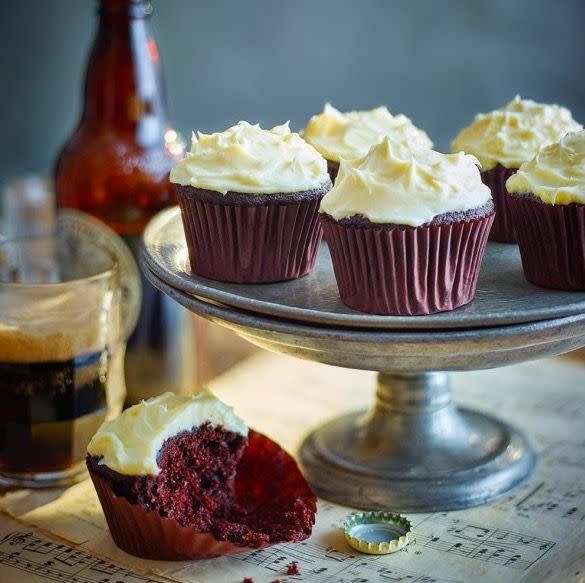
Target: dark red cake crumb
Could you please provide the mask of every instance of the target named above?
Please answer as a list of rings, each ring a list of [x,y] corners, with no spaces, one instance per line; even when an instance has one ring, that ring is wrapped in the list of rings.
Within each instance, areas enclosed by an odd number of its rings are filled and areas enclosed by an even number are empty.
[[[163,444],[157,459],[160,470],[157,476],[125,476],[99,463],[101,457],[88,456],[87,462],[89,470],[98,474],[110,484],[115,494],[144,509],[174,520],[181,526],[212,534],[215,539],[249,547],[258,547],[281,542],[296,542],[306,539],[311,532],[316,510],[316,498],[307,485],[294,460],[276,444],[261,434],[250,431],[247,439],[241,435],[206,423],[196,430],[173,436]]]
[[[286,574],[289,575],[300,575],[300,571],[298,567],[298,563],[294,560],[293,562],[287,565],[287,570]]]
[[[250,577],[245,577],[242,582],[243,583],[254,583],[253,579]]]
[[[125,476],[104,466],[97,466],[96,470],[111,482],[116,495],[124,497],[132,503],[141,505],[145,510],[153,510],[163,517],[174,519],[182,526],[188,526],[200,531],[208,531],[218,512],[222,513],[233,497],[233,485],[238,464],[243,456],[246,440],[244,436],[206,423],[195,432],[184,432],[166,440],[156,460],[161,472],[155,476]]]

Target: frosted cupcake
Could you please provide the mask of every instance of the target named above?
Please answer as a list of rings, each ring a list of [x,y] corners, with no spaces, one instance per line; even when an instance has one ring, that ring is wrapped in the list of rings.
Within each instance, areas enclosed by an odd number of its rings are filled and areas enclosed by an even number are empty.
[[[585,131],[567,134],[556,143],[543,148],[532,160],[521,165],[517,173],[506,181],[509,196],[508,201],[517,235],[525,276],[531,283],[552,288],[574,290],[585,290]]]
[[[258,125],[241,122],[222,133],[193,135],[191,152],[174,166],[170,175],[171,181],[178,185],[178,197],[186,238],[191,268],[195,274],[220,281],[246,283],[276,282],[301,277],[313,268],[322,234],[317,217],[317,211],[321,198],[331,187],[326,162],[320,154],[297,134],[291,132],[287,124],[264,130]]]
[[[516,241],[511,217],[507,202],[505,182],[523,163],[532,159],[541,148],[557,141],[568,132],[581,130],[582,126],[573,119],[569,110],[558,105],[549,105],[522,99],[518,96],[501,108],[486,114],[479,114],[471,125],[462,130],[452,143],[452,152],[463,151],[476,157],[481,163],[483,181],[490,187],[494,200],[496,215],[490,238],[495,241],[512,243]]]
[[[425,132],[417,128],[408,117],[401,115],[392,115],[385,106],[366,111],[353,111],[342,113],[327,103],[322,113],[312,117],[302,133],[304,139],[312,145],[320,152],[327,161],[329,171],[332,181],[335,181],[339,168],[339,163],[341,159],[351,160],[365,156],[371,147],[381,142],[386,137],[390,137],[394,141],[412,149],[425,148],[432,148],[433,144]]]
[[[94,436],[88,447],[87,466],[102,506],[113,539],[120,548],[131,554],[152,559],[177,560],[206,558],[282,542],[299,542],[310,535],[316,512],[316,499],[291,457],[266,437],[249,429],[233,410],[204,389],[199,395],[188,397],[167,393],[127,409],[116,419],[105,423]]]
[[[447,155],[430,150],[411,150],[386,138],[383,142],[371,148],[365,157],[351,161],[342,160],[335,185],[323,199],[320,208],[321,220],[330,251],[341,299],[347,306],[360,311],[377,314],[420,315],[455,309],[471,301],[474,297],[478,275],[494,213],[489,188],[482,183],[476,158],[462,153]]]

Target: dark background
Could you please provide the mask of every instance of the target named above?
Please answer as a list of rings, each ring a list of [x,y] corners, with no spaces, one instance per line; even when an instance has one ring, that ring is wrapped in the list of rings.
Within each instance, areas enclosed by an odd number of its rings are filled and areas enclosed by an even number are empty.
[[[585,122],[585,89],[583,69],[585,62],[585,3],[581,0],[400,0],[243,0],[155,0],[153,23],[164,65],[170,116],[175,126],[188,137],[191,129],[220,130],[242,119],[269,126],[289,119],[296,130],[329,99],[339,109],[370,108],[384,103],[394,113],[404,113],[431,135],[437,149],[445,150],[458,130],[469,123],[476,113],[498,107],[517,94],[545,102],[558,102],[570,108],[578,121]],[[90,0],[0,0],[0,182],[23,173],[49,173],[58,148],[73,129],[79,115],[83,71],[95,24],[95,4]]]

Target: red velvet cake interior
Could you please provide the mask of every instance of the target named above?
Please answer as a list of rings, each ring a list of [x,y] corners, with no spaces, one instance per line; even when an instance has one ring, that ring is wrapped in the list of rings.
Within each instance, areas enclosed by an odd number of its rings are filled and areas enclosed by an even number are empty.
[[[157,464],[160,470],[157,475],[130,476],[121,474],[99,463],[101,457],[89,455],[87,461],[91,473],[97,474],[109,483],[114,493],[141,507],[146,511],[154,511],[162,517],[172,519],[182,526],[201,532],[209,532],[218,540],[250,547],[256,547],[279,542],[303,540],[310,535],[316,509],[316,500],[299,471],[294,460],[276,444],[260,434],[250,431],[248,438],[207,422],[192,431],[183,432],[166,440],[158,453]]]

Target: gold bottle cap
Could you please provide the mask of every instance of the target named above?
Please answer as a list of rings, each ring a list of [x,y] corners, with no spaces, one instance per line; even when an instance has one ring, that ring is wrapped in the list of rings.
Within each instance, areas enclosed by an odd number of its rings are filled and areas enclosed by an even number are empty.
[[[409,520],[399,514],[383,511],[360,512],[350,516],[344,523],[345,538],[349,545],[360,552],[371,554],[386,554],[394,552],[406,546],[412,539],[412,526]]]

